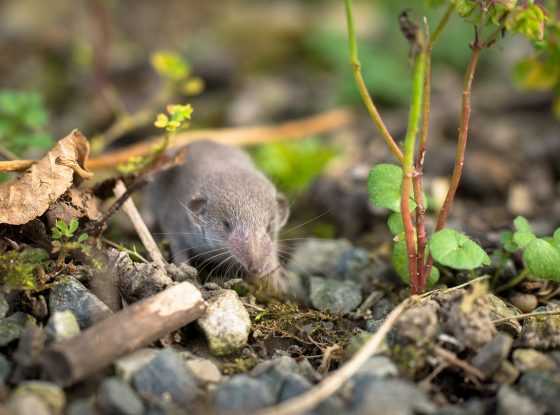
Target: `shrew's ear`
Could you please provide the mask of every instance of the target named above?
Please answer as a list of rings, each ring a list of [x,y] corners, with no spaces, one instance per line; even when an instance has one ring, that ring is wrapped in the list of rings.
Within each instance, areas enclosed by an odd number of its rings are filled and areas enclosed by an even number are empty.
[[[277,228],[279,229],[283,227],[286,223],[289,217],[290,211],[289,201],[287,199],[283,194],[277,193],[276,199],[278,211],[277,216]]]
[[[195,214],[201,214],[205,212],[207,204],[207,199],[201,196],[194,196],[189,202],[188,200],[187,206],[190,211]]]

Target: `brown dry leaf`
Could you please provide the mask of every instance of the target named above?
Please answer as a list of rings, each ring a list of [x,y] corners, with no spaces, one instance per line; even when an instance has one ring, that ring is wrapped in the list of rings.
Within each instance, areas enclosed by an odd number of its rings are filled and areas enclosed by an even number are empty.
[[[74,172],[83,177],[87,177],[91,174],[84,168],[89,154],[89,144],[87,140],[78,130],[74,130],[67,136],[59,141],[42,159],[35,163],[18,178],[9,182],[0,184],[0,223],[15,225],[24,224],[41,215],[73,184]]]

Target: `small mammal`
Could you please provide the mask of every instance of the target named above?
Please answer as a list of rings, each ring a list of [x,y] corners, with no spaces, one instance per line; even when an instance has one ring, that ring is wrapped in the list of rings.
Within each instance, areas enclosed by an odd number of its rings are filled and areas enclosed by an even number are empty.
[[[170,242],[174,262],[190,261],[200,264],[210,263],[227,271],[240,271],[252,281],[279,274],[280,268],[277,247],[278,230],[286,223],[289,215],[289,205],[287,200],[263,174],[257,170],[249,156],[241,150],[211,141],[198,141],[188,145],[184,164],[161,173],[150,187],[149,196],[152,211],[161,230]]]

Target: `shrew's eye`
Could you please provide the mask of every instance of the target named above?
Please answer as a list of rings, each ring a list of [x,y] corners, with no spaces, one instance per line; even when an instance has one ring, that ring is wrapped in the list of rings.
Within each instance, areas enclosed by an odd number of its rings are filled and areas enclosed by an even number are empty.
[[[230,230],[231,232],[232,227],[230,222],[226,220],[223,221],[223,226],[225,230],[229,232]]]

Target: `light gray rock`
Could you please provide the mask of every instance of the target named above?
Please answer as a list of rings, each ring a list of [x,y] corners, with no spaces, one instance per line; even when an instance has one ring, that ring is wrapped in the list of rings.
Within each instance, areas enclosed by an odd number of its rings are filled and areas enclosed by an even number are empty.
[[[332,279],[326,279],[318,277],[310,277],[310,300],[312,305],[319,310],[326,311],[337,314],[345,314],[350,312],[359,306],[362,300],[361,287],[353,281],[340,281]]]
[[[47,339],[50,341],[58,341],[72,337],[80,333],[80,328],[77,320],[72,311],[68,310],[56,311],[50,317],[46,327]]]
[[[115,415],[141,415],[144,409],[142,401],[139,398],[128,384],[117,378],[108,378],[104,380],[99,389],[97,400],[97,404],[102,413],[105,413]]]
[[[81,283],[73,277],[66,277],[52,288],[49,297],[49,309],[51,314],[57,311],[63,311],[68,310],[72,311],[76,318],[82,330],[107,317],[111,314],[110,309]]]
[[[250,316],[235,291],[231,290],[221,290],[208,300],[208,305],[204,315],[198,319],[198,323],[207,338],[210,350],[213,354],[218,356],[227,355],[237,351],[244,347],[247,343],[248,338],[251,326]]]
[[[557,366],[554,359],[534,349],[516,349],[513,353],[513,361],[516,367],[522,372],[533,370],[538,371],[554,371]]]
[[[217,414],[245,413],[274,404],[276,400],[273,392],[269,389],[267,384],[259,380],[250,377],[246,375],[235,375],[227,381],[220,384],[216,387],[213,401]]]
[[[169,396],[173,402],[182,407],[189,408],[199,396],[200,392],[197,382],[194,376],[186,366],[178,353],[170,349],[166,349],[161,351],[147,364],[132,375],[132,382],[137,392],[141,395],[164,398],[165,396]]]
[[[44,402],[46,404],[50,411],[56,414],[62,413],[66,403],[66,398],[63,389],[52,383],[44,381],[28,381],[20,384],[14,392],[14,395],[34,395]]]
[[[28,393],[24,394],[13,394],[9,400],[7,406],[10,412],[8,413],[15,415],[52,415],[48,406],[44,401],[37,396],[33,394]]]
[[[497,415],[544,415],[545,411],[543,407],[541,407],[527,397],[520,394],[511,387],[507,385],[503,385],[500,389],[497,395]]]
[[[356,373],[356,375],[367,375],[374,376],[380,378],[392,377],[398,375],[398,368],[388,357],[384,356],[372,356],[364,363]]]
[[[190,359],[185,362],[186,366],[188,367],[199,382],[203,384],[212,383],[217,383],[221,381],[222,377],[221,373],[217,366],[209,359],[197,358],[193,358],[195,359]]]
[[[386,380],[371,376],[363,376],[354,383],[351,410],[346,413],[353,415],[384,415],[393,414],[404,415],[431,414],[435,412],[435,407],[428,399],[426,395],[422,392],[413,384],[409,382],[397,379],[390,379]]]
[[[132,378],[133,374],[148,363],[158,355],[158,349],[145,348],[144,349],[140,349],[117,360],[114,364],[116,375],[128,383]]]
[[[66,415],[99,415],[95,405],[95,400],[91,398],[87,399],[80,399],[76,400],[69,404],[66,410]]]

